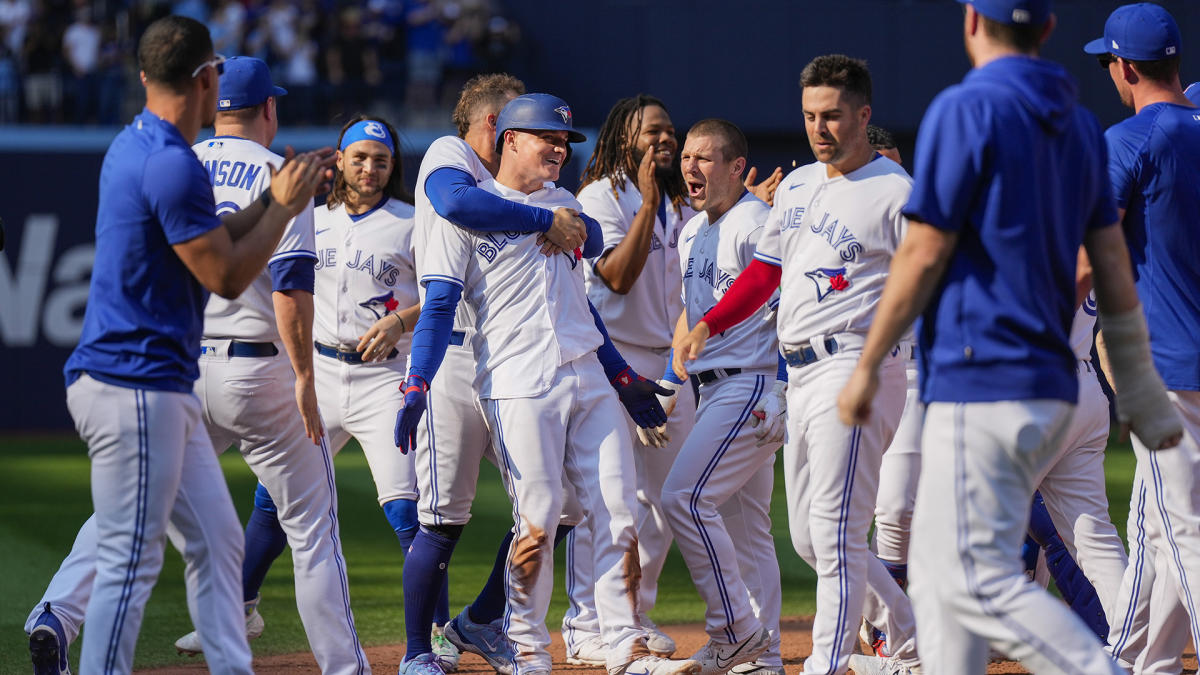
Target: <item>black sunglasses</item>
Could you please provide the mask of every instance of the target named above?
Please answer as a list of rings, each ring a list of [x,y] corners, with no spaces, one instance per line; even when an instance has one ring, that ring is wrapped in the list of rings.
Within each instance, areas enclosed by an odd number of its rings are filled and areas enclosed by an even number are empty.
[[[1101,68],[1108,71],[1110,64],[1111,64],[1117,61],[1117,57],[1110,53],[1097,54],[1097,60]]]

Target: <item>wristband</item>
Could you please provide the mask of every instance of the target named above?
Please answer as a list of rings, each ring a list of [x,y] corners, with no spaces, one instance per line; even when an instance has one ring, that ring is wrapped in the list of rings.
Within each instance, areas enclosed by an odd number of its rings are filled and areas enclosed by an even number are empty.
[[[402,392],[406,396],[415,390],[423,393],[428,392],[429,388],[428,384],[422,377],[415,375],[410,375],[401,387]]]
[[[611,384],[619,387],[623,387],[632,384],[635,378],[635,375],[630,367],[628,366],[621,371],[611,380]]]
[[[403,333],[408,331],[406,324],[401,316],[397,313],[393,314],[397,319],[399,323]]]

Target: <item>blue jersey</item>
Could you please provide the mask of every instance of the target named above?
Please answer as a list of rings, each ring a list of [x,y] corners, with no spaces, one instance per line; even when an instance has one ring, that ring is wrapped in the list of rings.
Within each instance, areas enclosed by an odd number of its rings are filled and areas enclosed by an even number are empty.
[[[81,337],[64,368],[68,384],[84,372],[101,381],[121,386],[190,393],[196,378],[203,313],[207,293],[171,248],[219,227],[209,176],[177,128],[145,110],[113,140],[102,163],[96,230],[96,252]]]
[[[1154,361],[1169,390],[1200,390],[1200,196],[1200,108],[1168,103],[1158,103],[1146,106],[1134,116],[1110,128],[1105,134],[1109,155],[1109,171],[1118,207],[1126,210],[1123,226],[1136,276],[1138,294],[1146,315]]]
[[[957,233],[957,243],[943,278],[922,318],[918,335],[922,398],[926,401],[960,402],[1051,399],[1073,402],[1077,399],[1076,360],[1068,340],[1074,309],[1076,260],[1086,229],[1112,225],[1118,220],[1105,171],[1105,150],[1099,124],[1076,101],[1076,85],[1060,66],[1040,59],[1006,56],[971,71],[961,83],[944,91],[930,105],[917,136],[913,190],[903,213],[912,220]]]

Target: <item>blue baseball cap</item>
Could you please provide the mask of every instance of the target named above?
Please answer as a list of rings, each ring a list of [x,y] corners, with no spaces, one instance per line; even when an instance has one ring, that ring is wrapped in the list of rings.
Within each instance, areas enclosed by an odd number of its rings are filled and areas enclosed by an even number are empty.
[[[1171,14],[1161,6],[1150,3],[1139,3],[1119,7],[1107,18],[1103,36],[1086,44],[1083,51],[1092,54],[1110,53],[1121,58],[1136,61],[1154,61],[1179,55],[1181,46],[1181,37],[1179,29]]]
[[[286,89],[272,84],[269,68],[265,62],[257,58],[242,56],[236,56],[227,59],[224,63],[224,72],[219,76],[218,111],[231,111],[259,105],[272,96],[278,97],[288,93]]]
[[[1052,4],[1051,0],[957,0],[963,4],[971,4],[977,12],[990,19],[1005,24],[1039,25],[1045,22],[1050,17]]]

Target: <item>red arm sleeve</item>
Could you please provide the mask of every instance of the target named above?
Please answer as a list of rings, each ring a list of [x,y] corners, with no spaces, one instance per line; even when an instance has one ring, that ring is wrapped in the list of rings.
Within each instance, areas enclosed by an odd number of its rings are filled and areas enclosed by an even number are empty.
[[[770,298],[775,289],[779,286],[782,271],[780,266],[770,264],[754,258],[750,264],[738,277],[719,302],[702,319],[709,327],[710,334],[718,334],[740,323],[749,317]]]

